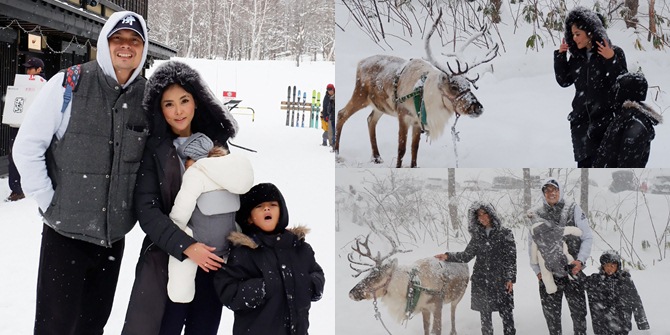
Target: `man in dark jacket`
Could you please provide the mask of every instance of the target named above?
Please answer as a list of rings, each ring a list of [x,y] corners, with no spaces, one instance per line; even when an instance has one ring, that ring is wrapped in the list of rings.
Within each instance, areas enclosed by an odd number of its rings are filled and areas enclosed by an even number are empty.
[[[638,329],[643,330],[648,330],[649,326],[641,299],[628,271],[621,269],[621,258],[615,250],[604,251],[600,259],[601,266],[599,272],[591,275],[587,278],[586,288],[589,298],[589,306],[595,335],[611,335],[628,334],[631,329],[631,314],[635,317]]]
[[[572,111],[568,117],[570,124],[573,144],[574,158],[579,167],[591,167],[597,149],[612,118],[616,108],[613,88],[617,77],[627,71],[626,59],[623,50],[617,46],[613,46],[608,38],[601,18],[594,12],[583,7],[576,7],[568,13],[565,23],[565,36],[562,44],[554,53],[554,66],[556,81],[562,87],[575,86],[575,95],[572,101]],[[566,57],[569,52],[570,58]]]
[[[44,220],[37,286],[35,334],[102,334],[111,310],[124,248],[124,237],[137,222],[132,206],[132,197],[136,175],[148,133],[148,118],[140,108],[146,80],[140,76],[148,49],[148,36],[145,22],[141,16],[130,11],[113,13],[102,28],[97,41],[97,59],[70,70],[59,72],[45,84],[22,124],[14,145],[14,159],[22,178],[24,192],[36,200]],[[94,155],[97,159],[85,159]],[[75,82],[73,89],[69,84]]]
[[[513,296],[513,285],[516,281],[517,268],[516,263],[516,246],[513,235],[510,229],[503,227],[492,205],[479,202],[475,202],[468,211],[468,228],[472,238],[463,252],[449,252],[434,256],[442,261],[466,263],[476,257],[476,259],[471,278],[471,310],[480,311],[482,334],[487,335],[493,335],[492,316],[492,311],[498,311],[503,321],[504,335],[512,335],[516,333],[513,316],[514,301]]]
[[[9,128],[10,132],[10,136],[9,140],[10,148],[8,156],[8,179],[11,192],[6,201],[16,201],[25,198],[21,185],[20,175],[13,160],[12,147],[18,133],[19,128],[11,126]],[[23,64],[22,64],[25,69],[27,75],[31,75],[33,76],[38,75],[45,79],[43,72],[44,64],[42,60],[38,58],[30,58]]]
[[[593,167],[601,168],[644,168],[649,158],[651,142],[655,136],[654,126],[662,122],[663,117],[643,102],[646,98],[648,85],[643,73],[625,73],[617,78],[616,92],[616,101],[620,109],[616,114],[612,122],[606,131]]]
[[[322,145],[326,146],[329,140],[331,148],[334,145],[335,141],[335,89],[333,84],[327,84],[327,93],[324,97],[323,102],[323,109],[321,114],[321,118],[328,123],[328,130],[322,135],[324,136]]]
[[[582,271],[585,262],[590,254],[592,243],[592,234],[587,217],[578,205],[572,201],[568,202],[563,199],[563,192],[557,180],[549,179],[543,183],[542,190],[544,197],[542,205],[533,209],[529,214],[534,227],[538,226],[538,221],[542,221],[542,225],[550,225],[561,228],[568,226],[575,226],[581,230],[581,236],[568,235],[565,239],[569,253],[574,260],[568,264],[561,250],[557,248],[551,249],[561,253],[556,255],[545,254],[541,257],[552,259],[561,257],[565,260],[566,268],[562,269],[551,269],[557,289],[554,293],[549,294],[542,280],[542,276],[539,265],[532,261],[533,257],[531,254],[531,267],[537,276],[542,307],[549,331],[551,335],[562,335],[561,317],[562,299],[564,293],[570,310],[575,335],[585,335],[587,326],[586,321],[586,299],[582,279],[584,275]],[[533,241],[538,244],[549,245],[551,241],[541,241],[548,238],[563,238],[560,234],[556,235],[553,230],[542,229],[538,230],[533,229],[528,239],[529,253],[531,253]]]

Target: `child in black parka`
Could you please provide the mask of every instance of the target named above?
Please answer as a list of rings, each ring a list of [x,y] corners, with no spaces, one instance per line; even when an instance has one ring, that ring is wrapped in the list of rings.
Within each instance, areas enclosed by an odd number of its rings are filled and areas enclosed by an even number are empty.
[[[593,167],[604,168],[644,168],[649,158],[651,141],[655,138],[654,126],[662,122],[662,116],[655,111],[649,106],[643,102],[646,98],[648,87],[647,81],[642,73],[625,73],[618,77],[615,87],[616,91],[615,101],[620,108],[613,120],[607,129],[598,151]]]
[[[590,312],[595,335],[611,335],[628,334],[631,329],[631,313],[635,318],[638,329],[643,330],[650,329],[641,299],[633,282],[630,273],[621,269],[621,259],[616,251],[611,250],[604,252],[600,259],[601,266],[600,271],[589,276],[586,283],[586,289],[588,296]]]
[[[305,234],[310,230],[304,227],[287,229],[289,218],[285,201],[280,191],[274,184],[262,183],[251,188],[249,192],[240,196],[241,206],[236,215],[236,220],[244,233],[233,232],[229,238],[233,245],[227,262],[217,273],[214,280],[214,286],[223,304],[235,313],[233,335],[250,334],[303,335],[308,334],[309,320],[309,309],[312,301],[318,301],[321,297],[325,280],[323,270],[316,261],[311,247],[305,240]]]

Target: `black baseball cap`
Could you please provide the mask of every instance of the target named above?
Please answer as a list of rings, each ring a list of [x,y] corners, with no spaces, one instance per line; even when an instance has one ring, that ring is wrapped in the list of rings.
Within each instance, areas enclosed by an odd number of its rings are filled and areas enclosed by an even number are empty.
[[[37,58],[30,58],[23,64],[22,65],[23,67],[28,68],[40,68],[40,67],[44,69],[44,63],[41,59]]]
[[[128,29],[134,31],[141,37],[143,41],[146,41],[142,27],[140,22],[136,16],[132,15],[127,15],[117,23],[108,35],[107,38],[109,38],[116,32],[121,30]]]

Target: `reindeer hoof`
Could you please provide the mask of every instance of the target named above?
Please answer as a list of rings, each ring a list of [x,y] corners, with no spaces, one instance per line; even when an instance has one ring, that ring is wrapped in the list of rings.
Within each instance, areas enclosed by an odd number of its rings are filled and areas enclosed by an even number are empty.
[[[380,164],[384,162],[382,158],[380,157],[374,157],[370,160],[376,164]]]

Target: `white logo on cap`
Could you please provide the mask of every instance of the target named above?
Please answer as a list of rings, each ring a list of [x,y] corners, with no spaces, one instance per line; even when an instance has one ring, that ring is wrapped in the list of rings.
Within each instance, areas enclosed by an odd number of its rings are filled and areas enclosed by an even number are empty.
[[[130,25],[131,27],[133,24],[136,20],[134,16],[131,15],[124,17],[121,23]]]

